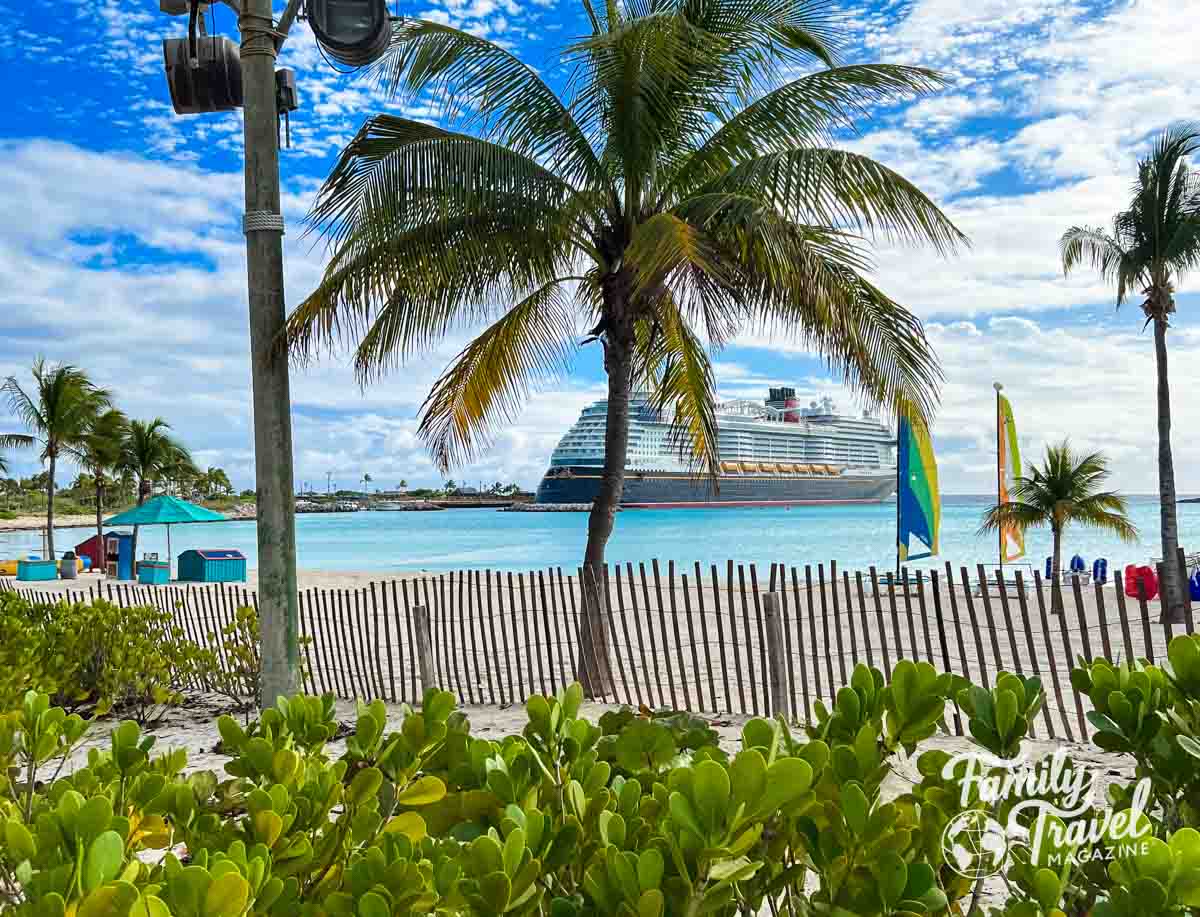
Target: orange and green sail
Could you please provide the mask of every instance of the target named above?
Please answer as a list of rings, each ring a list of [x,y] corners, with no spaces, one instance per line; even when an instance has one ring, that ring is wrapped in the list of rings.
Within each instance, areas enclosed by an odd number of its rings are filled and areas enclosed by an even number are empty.
[[[897,555],[900,562],[910,561],[937,555],[939,551],[940,499],[936,462],[927,428],[902,416],[899,420],[897,502],[898,547]]]
[[[1010,502],[1010,492],[1015,479],[1020,476],[1022,469],[1017,435],[1011,405],[1007,398],[997,391],[998,486],[998,502],[1002,504]],[[1000,530],[1000,542],[1001,562],[1009,562],[1024,556],[1025,550],[1022,531],[1012,526],[1002,526]]]

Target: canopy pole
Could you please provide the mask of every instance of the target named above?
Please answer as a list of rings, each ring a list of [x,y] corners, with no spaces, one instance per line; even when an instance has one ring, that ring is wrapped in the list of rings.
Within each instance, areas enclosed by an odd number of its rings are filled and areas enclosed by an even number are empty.
[[[172,569],[172,563],[171,534],[171,527],[169,523],[166,525],[167,537],[168,571],[168,578],[169,582],[173,578]]]

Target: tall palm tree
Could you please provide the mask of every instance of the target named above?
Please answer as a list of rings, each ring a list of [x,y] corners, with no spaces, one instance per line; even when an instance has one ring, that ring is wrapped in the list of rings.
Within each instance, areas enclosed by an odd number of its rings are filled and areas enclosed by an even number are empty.
[[[137,505],[141,506],[153,491],[154,484],[168,478],[182,469],[196,469],[189,451],[169,434],[170,425],[159,416],[148,422],[137,420],[130,420],[122,451],[121,466],[133,476],[136,483]],[[135,526],[132,541],[133,552],[136,557],[138,530]]]
[[[48,464],[47,484],[47,547],[51,559],[56,556],[54,540],[54,502],[58,459],[82,444],[95,417],[109,406],[110,396],[107,391],[96,387],[81,370],[69,364],[50,365],[39,357],[32,366],[33,386],[28,393],[14,376],[9,376],[0,390],[4,394],[10,410],[30,431],[33,441],[42,446],[41,459]]]
[[[902,176],[867,157],[830,147],[834,132],[854,127],[874,103],[890,104],[939,87],[939,76],[922,68],[881,65],[836,66],[840,30],[823,5],[801,0],[617,0],[599,5],[583,0],[592,35],[563,49],[568,95],[561,99],[534,70],[501,46],[438,22],[406,21],[379,69],[390,91],[447,100],[446,128],[383,113],[370,118],[344,151],[316,201],[310,223],[331,242],[332,257],[320,286],[289,316],[289,341],[301,359],[352,339],[362,382],[437,345],[449,334],[486,325],[443,373],[423,405],[419,431],[442,472],[472,456],[518,410],[532,383],[562,371],[586,327],[586,344],[600,342],[608,384],[605,462],[589,521],[584,564],[600,576],[623,487],[632,391],[645,391],[675,419],[681,450],[699,471],[719,468],[709,347],[718,348],[744,329],[772,329],[804,342],[869,400],[928,415],[934,407],[940,372],[919,320],[867,279],[867,235],[928,244],[945,253],[965,239],[929,198]],[[608,688],[607,634],[591,601],[587,603],[580,677],[590,696]]]
[[[92,418],[82,442],[70,450],[82,468],[91,475],[94,494],[97,536],[102,544],[103,538],[103,526],[102,521],[105,490],[109,482],[109,476],[117,471],[122,462],[123,448],[129,425],[128,419],[121,410],[110,408]]]
[[[1116,283],[1118,308],[1133,291],[1143,295],[1141,306],[1147,325],[1153,324],[1157,379],[1158,458],[1163,578],[1163,616],[1178,620],[1183,614],[1186,572],[1179,567],[1176,495],[1171,440],[1171,415],[1166,336],[1175,307],[1174,288],[1187,271],[1200,266],[1200,173],[1190,170],[1187,159],[1200,149],[1200,125],[1185,124],[1166,129],[1156,140],[1149,155],[1140,160],[1129,207],[1115,215],[1111,232],[1091,227],[1073,227],[1064,234],[1059,244],[1065,273],[1086,262],[1107,281]]]
[[[1017,477],[1011,490],[1011,501],[991,507],[985,514],[978,534],[995,533],[1005,526],[1023,531],[1047,525],[1051,530],[1053,542],[1052,577],[1052,609],[1060,614],[1063,609],[1061,590],[1061,556],[1063,531],[1073,523],[1106,530],[1129,542],[1137,540],[1137,530],[1128,518],[1125,500],[1114,492],[1100,490],[1110,475],[1107,458],[1098,452],[1080,456],[1073,451],[1068,440],[1048,447],[1042,467],[1031,465],[1028,477]]]

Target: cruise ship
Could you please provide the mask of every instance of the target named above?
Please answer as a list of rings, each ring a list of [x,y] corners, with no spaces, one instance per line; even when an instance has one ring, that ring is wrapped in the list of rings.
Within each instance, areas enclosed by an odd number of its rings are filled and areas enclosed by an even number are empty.
[[[721,471],[717,479],[688,466],[670,417],[657,413],[646,396],[635,396],[631,404],[630,435],[622,506],[633,508],[760,506],[883,502],[895,492],[896,433],[869,411],[859,416],[839,415],[830,397],[801,407],[792,387],[771,388],[765,401],[738,400],[719,405],[716,414]],[[598,490],[604,458],[606,401],[590,404],[556,447],[536,495],[537,503],[592,503]]]

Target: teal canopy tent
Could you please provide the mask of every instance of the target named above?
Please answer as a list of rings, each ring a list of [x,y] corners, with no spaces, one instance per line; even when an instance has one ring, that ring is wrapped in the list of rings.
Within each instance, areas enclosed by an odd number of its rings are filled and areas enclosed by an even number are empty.
[[[105,525],[126,526],[155,525],[167,525],[167,543],[168,565],[171,564],[170,525],[203,522],[226,521],[226,517],[219,513],[168,495],[162,495],[149,499],[145,503],[105,520]]]

